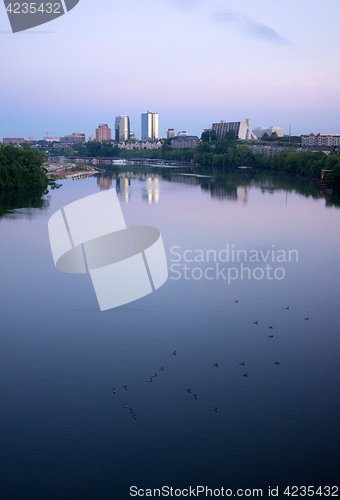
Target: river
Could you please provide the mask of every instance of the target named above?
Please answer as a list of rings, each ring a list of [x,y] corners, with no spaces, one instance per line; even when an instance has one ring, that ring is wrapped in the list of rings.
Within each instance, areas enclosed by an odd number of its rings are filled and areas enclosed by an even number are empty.
[[[60,181],[61,187],[44,195],[41,202],[3,199],[0,222],[0,309],[1,313],[0,388],[1,412],[0,417],[1,499],[128,499],[132,485],[142,490],[166,487],[181,490],[200,486],[229,491],[263,489],[263,497],[268,497],[268,488],[279,488],[279,499],[287,486],[335,487],[339,477],[339,381],[340,213],[338,195],[321,193],[314,181],[280,175],[239,171],[224,175],[203,171],[199,177],[175,171],[114,171],[81,180]],[[127,225],[154,226],[161,231],[168,262],[169,278],[162,287],[138,300],[101,313],[89,274],[65,274],[55,270],[47,231],[48,219],[61,208],[79,199],[115,188]]]

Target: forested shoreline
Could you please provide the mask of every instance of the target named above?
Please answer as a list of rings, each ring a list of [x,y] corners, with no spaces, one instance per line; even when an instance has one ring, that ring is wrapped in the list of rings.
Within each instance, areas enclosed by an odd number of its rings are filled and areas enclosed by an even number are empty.
[[[320,178],[322,170],[332,170],[325,174],[325,179],[328,183],[340,186],[340,151],[331,151],[328,155],[321,151],[315,152],[309,150],[303,151],[296,151],[292,148],[288,148],[269,156],[265,153],[253,153],[247,144],[240,144],[233,139],[221,139],[213,142],[203,141],[194,149],[185,148],[181,149],[173,149],[165,139],[161,148],[156,150],[131,150],[121,149],[111,144],[103,144],[94,142],[76,146],[69,152],[70,156],[91,157],[138,158],[160,159],[189,162],[205,167],[231,167],[246,166],[264,170],[286,171],[291,174],[300,174],[316,178]]]
[[[46,169],[43,168],[43,164],[47,156],[36,149],[30,148],[27,144],[23,144],[22,149],[11,145],[1,146],[0,149],[0,191],[15,189],[22,189],[27,188],[40,190],[47,186],[48,180],[46,173]]]

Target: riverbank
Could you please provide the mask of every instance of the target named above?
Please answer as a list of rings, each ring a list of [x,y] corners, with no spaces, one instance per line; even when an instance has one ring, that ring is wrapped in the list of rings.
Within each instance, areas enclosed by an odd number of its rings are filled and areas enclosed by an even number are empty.
[[[94,167],[84,164],[76,164],[76,163],[57,160],[53,161],[48,161],[44,166],[47,171],[47,177],[54,180],[57,179],[61,179],[61,180],[93,175],[99,173],[105,172],[105,170]]]

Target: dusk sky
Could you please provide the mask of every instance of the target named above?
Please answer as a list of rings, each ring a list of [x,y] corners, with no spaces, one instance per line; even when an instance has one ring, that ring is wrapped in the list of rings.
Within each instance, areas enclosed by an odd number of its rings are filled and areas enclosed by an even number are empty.
[[[0,137],[19,137],[41,139],[47,134],[56,137],[78,131],[92,136],[99,123],[108,123],[113,130],[115,116],[125,114],[130,116],[131,128],[140,139],[141,114],[150,111],[159,113],[159,136],[164,137],[168,128],[199,135],[214,122],[252,119],[252,126],[281,126],[287,134],[291,123],[293,135],[321,132],[340,134],[340,85],[339,30],[340,0],[287,0],[280,2],[265,0],[234,2],[227,0],[131,0],[125,3],[112,0],[80,0],[78,5],[67,14],[49,23],[21,33],[12,34],[3,1],[0,6],[0,38],[2,42],[0,82],[1,110]]]

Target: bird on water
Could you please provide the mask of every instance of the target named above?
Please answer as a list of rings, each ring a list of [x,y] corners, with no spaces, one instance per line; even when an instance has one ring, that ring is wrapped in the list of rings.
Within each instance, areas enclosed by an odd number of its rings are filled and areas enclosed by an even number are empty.
[[[212,365],[215,367],[218,367],[218,363],[216,363]]]
[[[175,351],[171,353],[171,356],[176,355],[176,351]]]
[[[126,385],[122,386],[126,389],[124,390],[127,390],[127,386]]]

